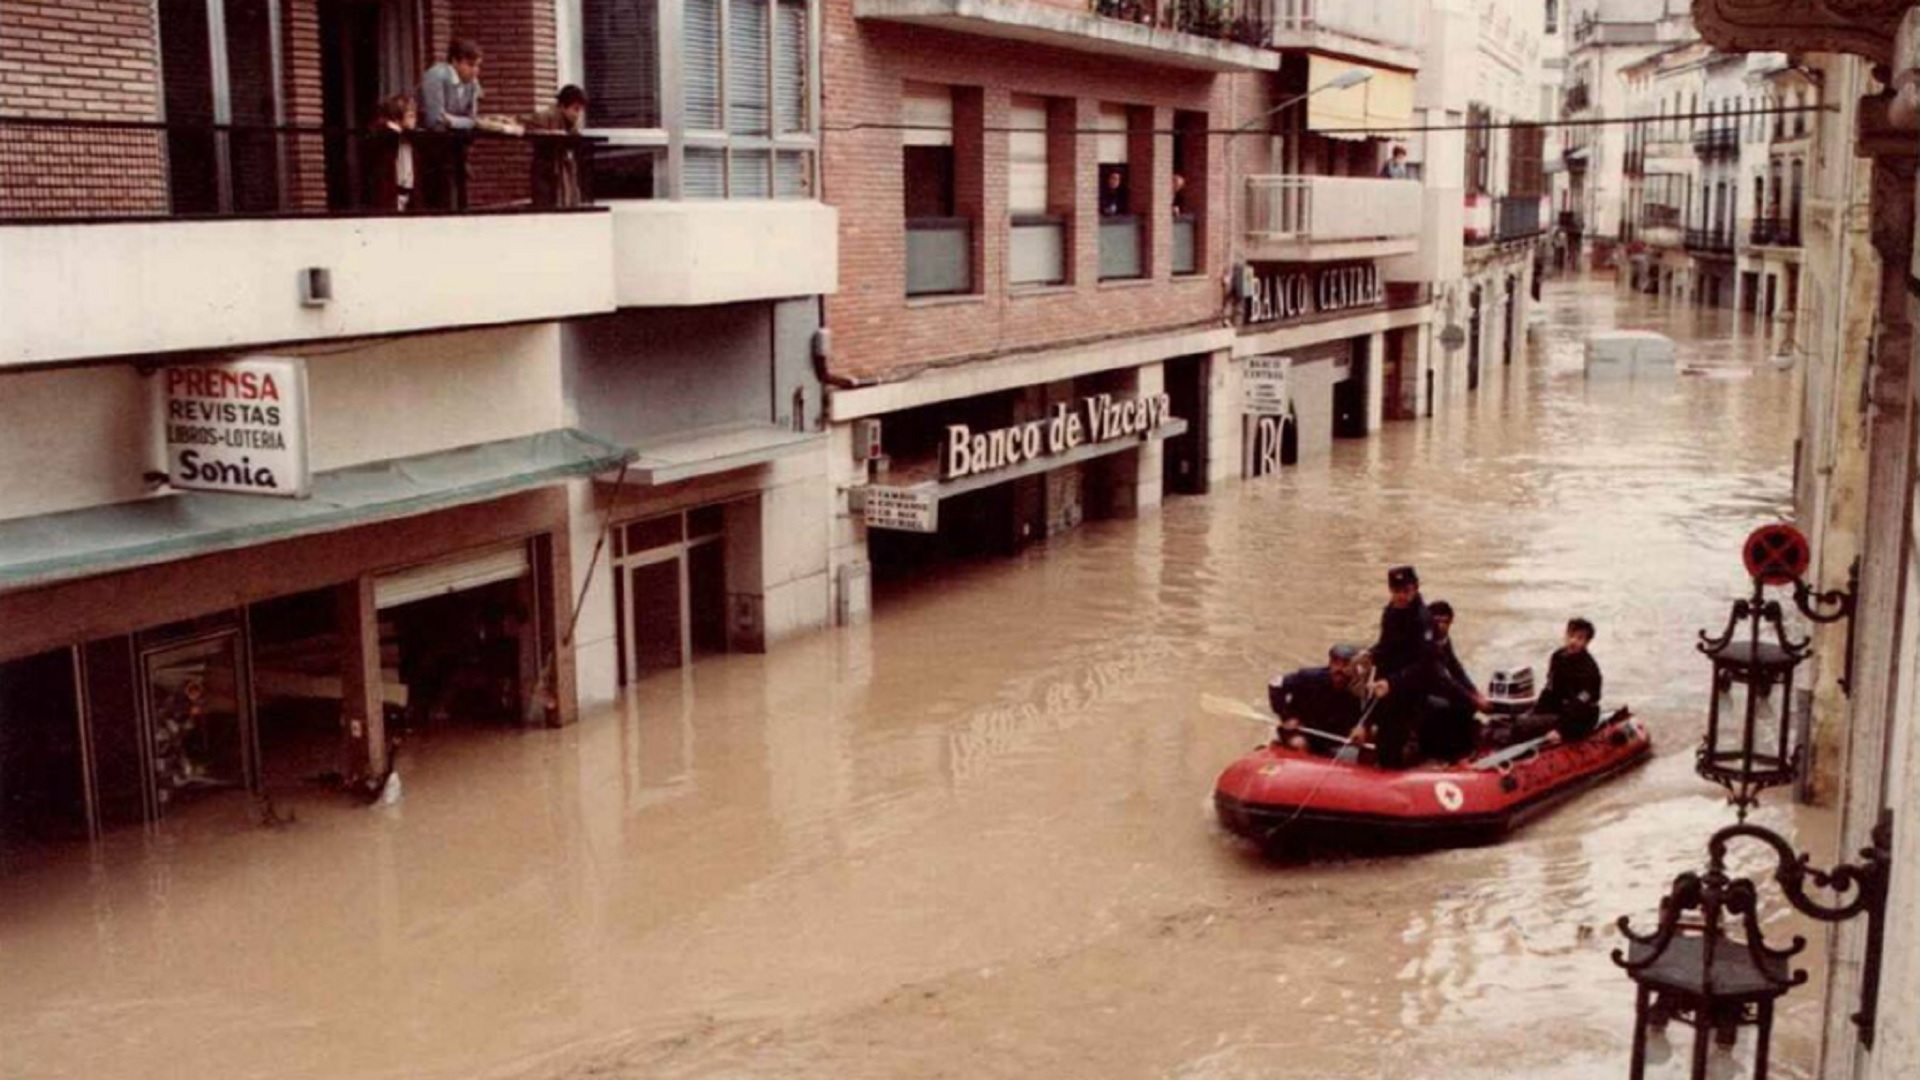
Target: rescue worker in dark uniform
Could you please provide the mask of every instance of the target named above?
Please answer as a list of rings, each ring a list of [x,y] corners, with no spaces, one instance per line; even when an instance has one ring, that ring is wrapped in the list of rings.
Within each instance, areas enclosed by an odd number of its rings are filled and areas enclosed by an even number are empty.
[[[1456,654],[1450,634],[1455,612],[1447,601],[1441,600],[1429,606],[1438,679],[1443,692],[1429,695],[1427,712],[1418,733],[1422,756],[1446,762],[1456,761],[1471,752],[1478,742],[1479,728],[1476,714],[1490,708],[1490,702],[1478,689]]]
[[[1419,731],[1428,696],[1439,688],[1431,616],[1419,593],[1419,579],[1413,566],[1398,566],[1388,570],[1390,603],[1383,609],[1379,639],[1371,651],[1374,667],[1373,695],[1378,699],[1374,722],[1377,763],[1387,770],[1407,767],[1407,743]]]
[[[1306,728],[1344,738],[1351,733],[1362,716],[1361,651],[1357,646],[1342,644],[1330,648],[1326,667],[1303,668],[1269,683],[1269,703],[1280,722],[1275,740],[1288,748],[1331,755],[1339,744],[1326,739],[1317,739],[1300,730]]]

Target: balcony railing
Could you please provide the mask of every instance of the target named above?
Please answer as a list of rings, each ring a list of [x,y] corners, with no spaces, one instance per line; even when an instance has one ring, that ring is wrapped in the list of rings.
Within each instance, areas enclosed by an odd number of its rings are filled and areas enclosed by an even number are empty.
[[[1267,46],[1271,30],[1260,3],[1217,0],[1089,0],[1090,10],[1103,17],[1218,40],[1258,47]]]
[[[1012,285],[1052,285],[1067,281],[1067,226],[1064,218],[1051,216],[1023,216],[1014,218],[1011,227],[1009,280]]]
[[[227,216],[261,217],[534,209],[556,210],[592,206],[595,138],[557,133],[393,133],[298,125],[250,126],[0,117],[0,221],[200,219]]]
[[[972,261],[972,221],[967,218],[916,218],[906,222],[906,296],[917,296],[965,294],[973,292]]]
[[[1145,262],[1143,248],[1144,219],[1131,215],[1116,215],[1101,218],[1098,235],[1099,261],[1099,276],[1101,280],[1135,279],[1145,275]]]
[[[1692,139],[1692,144],[1697,155],[1708,158],[1730,156],[1737,153],[1740,140],[1738,128],[1730,126],[1716,126],[1694,132]]]
[[[1274,31],[1290,33],[1329,32],[1404,49],[1417,49],[1424,40],[1424,28],[1417,6],[1377,3],[1372,0],[1270,0]]]
[[[1247,177],[1247,238],[1251,241],[1299,241],[1330,242],[1417,239],[1421,225],[1422,186],[1419,181],[1354,177],[1259,175]]]
[[[1197,216],[1191,214],[1175,213],[1172,224],[1171,272],[1175,275],[1192,275],[1200,272],[1198,239],[1200,222]]]
[[[1799,247],[1801,243],[1799,224],[1795,218],[1760,218],[1753,221],[1750,234],[1750,242],[1754,245],[1789,247]]]
[[[1725,254],[1731,253],[1734,247],[1732,232],[1728,230],[1688,229],[1685,234],[1685,247],[1689,250]]]
[[[1557,227],[1564,232],[1578,233],[1583,232],[1583,220],[1577,212],[1564,210],[1559,212],[1556,219]]]
[[[1497,202],[1496,235],[1500,241],[1524,240],[1537,236],[1544,232],[1541,197],[1536,196],[1503,196]]]
[[[1647,203],[1642,206],[1640,222],[1643,228],[1676,228],[1680,226],[1681,215],[1679,207],[1653,203]]]

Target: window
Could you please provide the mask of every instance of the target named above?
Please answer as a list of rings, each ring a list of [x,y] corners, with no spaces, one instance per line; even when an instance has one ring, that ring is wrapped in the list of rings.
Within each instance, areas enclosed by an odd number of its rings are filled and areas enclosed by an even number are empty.
[[[956,94],[953,87],[908,82],[902,87],[902,171],[906,245],[905,291],[908,296],[964,294],[974,291],[972,220],[959,214],[958,160],[955,134]]]
[[[656,193],[686,198],[805,198],[813,195],[816,145],[811,102],[815,91],[810,0],[681,0],[679,40],[665,46],[677,49],[681,65],[680,94],[664,94],[661,86],[659,0],[561,0],[576,12],[577,50],[566,53],[592,100],[589,125],[611,139],[596,163],[596,180],[610,197],[650,197]]]
[[[1058,102],[1063,124],[1052,123],[1057,106],[1044,98],[1015,95],[1011,101],[1008,119],[1008,208],[1010,220],[1009,285],[1056,285],[1069,280],[1068,206],[1054,205],[1053,157],[1060,157],[1059,167],[1071,175],[1071,102]],[[1063,154],[1056,145],[1064,139],[1067,149]]]
[[[1559,25],[1560,9],[1559,0],[1546,0],[1545,7],[1545,34],[1557,34]]]
[[[584,87],[592,104],[592,120],[595,127],[648,129],[661,127],[658,90],[657,8],[653,0],[582,0],[582,30],[584,54]]]

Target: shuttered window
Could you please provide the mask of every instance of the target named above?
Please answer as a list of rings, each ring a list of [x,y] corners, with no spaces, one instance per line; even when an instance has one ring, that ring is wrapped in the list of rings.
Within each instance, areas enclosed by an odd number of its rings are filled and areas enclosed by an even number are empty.
[[[1126,165],[1128,160],[1128,116],[1127,107],[1123,105],[1102,103],[1099,109],[1096,125],[1099,131],[1097,138],[1097,162],[1102,165]]]
[[[770,57],[769,0],[729,0],[728,47],[725,67],[727,74],[727,128],[732,134],[765,135],[770,133]]]
[[[720,0],[685,0],[683,15],[683,65],[685,73],[685,123],[690,130],[722,130],[721,77]]]
[[[775,189],[773,194],[778,198],[807,198],[812,196],[812,156],[809,151],[789,152],[784,151],[777,154],[774,178]]]
[[[682,195],[688,199],[726,198],[726,150],[718,147],[689,147],[685,150],[682,181]]]
[[[770,150],[746,150],[736,149],[731,152],[731,166],[729,174],[729,196],[735,198],[769,198],[772,194],[770,175],[772,156]]]
[[[808,16],[805,0],[775,0],[773,89],[774,131],[782,134],[809,131],[807,82]]]
[[[656,0],[581,0],[584,79],[586,90],[592,102],[594,125],[606,128],[656,128],[660,126]]]
[[[1047,130],[1048,104],[1043,98],[1016,96],[1012,100],[1009,114],[1008,155],[1008,212],[1014,216],[1046,214],[1048,207],[1048,145]]]

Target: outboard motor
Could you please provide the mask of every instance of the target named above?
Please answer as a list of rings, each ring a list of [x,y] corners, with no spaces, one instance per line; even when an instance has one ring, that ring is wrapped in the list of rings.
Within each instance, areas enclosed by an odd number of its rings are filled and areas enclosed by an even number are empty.
[[[1538,700],[1533,670],[1529,665],[1517,668],[1496,670],[1491,677],[1487,694],[1490,704],[1489,713],[1494,716],[1514,716],[1526,713]]]

